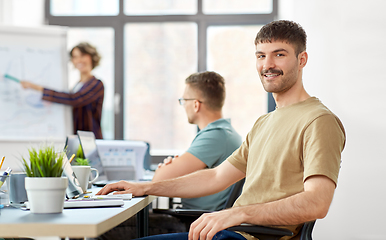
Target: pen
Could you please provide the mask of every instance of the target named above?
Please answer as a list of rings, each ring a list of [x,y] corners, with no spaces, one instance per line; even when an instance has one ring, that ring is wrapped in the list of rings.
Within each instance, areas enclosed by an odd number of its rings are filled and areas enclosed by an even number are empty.
[[[20,80],[14,77],[7,74],[5,74],[4,77],[5,78],[12,80],[18,83],[20,83]]]
[[[5,156],[3,156],[0,164],[0,170],[2,166],[5,158]]]
[[[70,163],[71,163],[75,156],[75,154],[73,154],[70,159],[69,162]]]
[[[4,173],[3,174],[0,180],[0,187],[2,186],[6,179],[6,178],[12,170],[12,169],[8,167]]]

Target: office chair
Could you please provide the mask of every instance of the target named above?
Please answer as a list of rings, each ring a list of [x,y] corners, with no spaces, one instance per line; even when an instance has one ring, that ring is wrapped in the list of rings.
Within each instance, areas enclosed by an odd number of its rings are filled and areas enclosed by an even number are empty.
[[[151,168],[151,162],[150,147],[150,143],[146,142],[147,141],[144,141],[147,146],[147,149],[145,154],[143,163],[143,167],[145,170],[149,170],[150,172]]]
[[[204,213],[209,213],[213,211],[208,210],[186,209],[181,209],[177,208],[175,209],[153,209],[153,213],[160,214],[165,214],[170,215],[179,219],[180,219],[180,221],[184,223],[186,227],[186,229],[189,229],[191,223],[193,222]],[[226,209],[232,207],[234,202],[238,198],[241,193],[242,189],[245,179],[243,179],[233,185],[230,192],[229,196],[224,205],[223,209]]]
[[[226,230],[234,231],[238,231],[245,232],[259,238],[261,240],[275,240],[285,236],[292,236],[293,234],[290,230],[286,229],[271,227],[249,224],[243,224],[241,225],[231,227]],[[179,218],[186,226],[188,230],[190,225],[190,224],[203,214],[213,212],[208,210],[182,209],[153,209],[153,213],[158,213],[167,214]],[[224,209],[230,208],[241,193],[242,189],[245,179],[243,179],[233,185],[231,192],[224,206]],[[315,221],[311,221],[304,224],[300,232],[300,240],[312,240],[312,233]]]
[[[287,236],[291,236],[294,234],[290,231],[291,230],[278,228],[262,226],[258,225],[246,224],[242,224],[242,225],[230,227],[226,230],[245,232],[256,237],[261,240],[276,240],[281,238],[282,237]],[[314,221],[306,222],[302,227],[300,231],[300,240],[312,240],[312,233],[316,220]]]

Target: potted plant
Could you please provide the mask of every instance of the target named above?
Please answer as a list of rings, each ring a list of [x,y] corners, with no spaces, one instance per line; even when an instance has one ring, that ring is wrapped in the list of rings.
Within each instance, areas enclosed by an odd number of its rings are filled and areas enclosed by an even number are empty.
[[[75,155],[75,163],[74,165],[86,166],[90,166],[90,163],[88,159],[84,158],[84,156],[81,146],[79,146]]]
[[[75,161],[74,165],[77,166],[90,166],[90,161],[89,163],[88,159],[80,158],[76,157],[75,160]]]
[[[22,166],[26,173],[25,186],[29,203],[30,209],[32,213],[59,213],[63,211],[63,208],[66,190],[68,183],[67,177],[62,177],[64,158],[64,152],[60,153],[56,153],[53,146],[43,146],[38,149],[33,148],[29,149],[29,161],[28,161],[22,157]]]

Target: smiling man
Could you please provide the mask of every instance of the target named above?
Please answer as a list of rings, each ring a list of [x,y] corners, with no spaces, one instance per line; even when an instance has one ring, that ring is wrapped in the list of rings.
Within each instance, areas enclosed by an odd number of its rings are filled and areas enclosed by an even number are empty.
[[[232,208],[208,214],[204,214],[191,225],[189,233],[148,237],[152,239],[212,239],[215,235],[215,239],[256,239],[245,233],[236,233],[224,229],[244,223],[281,226],[294,232],[294,236],[281,239],[299,239],[298,233],[303,223],[325,217],[329,209],[337,183],[342,152],[345,144],[345,131],[339,119],[315,97],[311,97],[304,89],[302,81],[302,73],[308,59],[306,48],[306,33],[299,24],[289,21],[276,21],[263,26],[255,38],[256,52],[256,66],[264,89],[272,93],[277,106],[276,110],[260,117],[255,123],[241,147],[219,166],[213,169],[204,170],[176,179],[152,183],[134,183],[120,182],[112,188],[108,187],[101,190],[101,195],[116,190],[122,190],[123,193],[130,192],[137,196],[145,194],[186,197],[199,197],[217,192],[246,177],[242,193]]]

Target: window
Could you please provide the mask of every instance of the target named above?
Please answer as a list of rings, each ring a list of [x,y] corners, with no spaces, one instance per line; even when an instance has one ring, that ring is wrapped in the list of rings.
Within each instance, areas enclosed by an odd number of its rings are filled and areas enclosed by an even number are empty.
[[[51,4],[50,5],[50,13],[54,16],[101,16],[118,15],[119,11],[119,0],[50,0]]]
[[[90,4],[90,0],[63,1],[59,11],[55,5],[59,0],[46,0],[46,9],[52,11],[46,14],[49,24],[68,26],[72,28],[112,28],[114,52],[113,73],[115,95],[121,95],[123,100],[115,108],[114,139],[133,139],[149,141],[153,152],[167,149],[178,150],[186,150],[196,133],[196,127],[188,124],[184,109],[179,106],[177,100],[183,93],[185,78],[195,71],[213,70],[219,72],[226,79],[227,97],[224,108],[224,117],[230,117],[236,130],[244,137],[258,116],[267,112],[267,102],[271,101],[262,88],[255,68],[254,47],[253,40],[259,28],[264,24],[274,20],[277,13],[277,0],[129,0],[105,0],[112,5],[107,6],[104,0],[94,0],[95,4]],[[106,101],[114,101],[111,93]],[[107,113],[112,114],[111,108]]]
[[[124,13],[127,15],[170,15],[193,14],[197,14],[197,0],[169,0],[165,1],[155,0],[125,0],[124,9]]]
[[[273,4],[273,0],[236,0],[238,1],[230,0],[203,0],[203,12],[206,14],[266,14],[272,12]]]
[[[185,86],[184,79],[197,70],[197,27],[195,23],[165,22],[163,23],[130,23],[125,26],[125,88],[124,92],[125,100],[124,116],[125,122],[125,139],[136,139],[150,142],[152,149],[187,149],[196,132],[196,128],[188,123],[184,109],[178,103],[177,99],[182,96]]]
[[[223,114],[225,118],[231,118],[232,125],[237,130],[239,134],[245,137],[259,116],[263,114],[267,113],[267,95],[262,86],[255,67],[255,50],[253,42],[256,34],[262,26],[247,26],[213,26],[208,28],[207,39],[207,69],[218,72],[224,77],[226,84],[226,98],[223,110]]]

